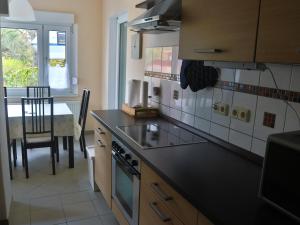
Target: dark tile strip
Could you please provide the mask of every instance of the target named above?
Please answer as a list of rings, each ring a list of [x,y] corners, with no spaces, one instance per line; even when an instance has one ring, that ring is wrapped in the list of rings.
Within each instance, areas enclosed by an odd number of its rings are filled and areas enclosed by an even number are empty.
[[[221,88],[221,89],[233,91],[255,95],[276,99],[286,100],[292,102],[300,103],[300,92],[296,92],[287,90],[281,90],[283,89],[278,90],[274,88],[264,87],[253,85],[239,83],[224,81],[218,81],[216,85],[214,86],[217,88]],[[168,74],[156,72],[145,72],[145,76],[153,77],[163,79],[174,81],[180,81],[180,76],[176,74]]]

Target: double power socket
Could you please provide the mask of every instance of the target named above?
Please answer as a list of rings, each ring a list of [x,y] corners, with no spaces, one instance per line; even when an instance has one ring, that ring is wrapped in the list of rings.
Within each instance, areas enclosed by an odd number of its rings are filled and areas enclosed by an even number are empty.
[[[243,107],[235,106],[232,107],[231,112],[229,104],[221,103],[221,102],[219,103],[215,103],[213,106],[213,110],[214,112],[224,116],[229,116],[229,113],[232,118],[243,121],[244,122],[249,122],[251,117],[251,112],[250,110]]]

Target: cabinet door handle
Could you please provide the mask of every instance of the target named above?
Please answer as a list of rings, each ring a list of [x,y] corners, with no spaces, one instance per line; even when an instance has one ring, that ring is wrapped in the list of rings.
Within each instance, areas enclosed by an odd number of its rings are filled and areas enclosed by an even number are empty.
[[[102,148],[105,148],[106,147],[102,142],[101,140],[97,140],[98,145]]]
[[[159,196],[161,198],[165,201],[168,201],[173,200],[173,197],[169,196],[162,191],[158,184],[159,183],[153,183],[150,185],[154,192],[156,192]]]
[[[167,222],[171,221],[171,218],[163,213],[158,207],[156,202],[152,202],[150,203],[149,204],[150,208],[154,211],[163,222]]]
[[[101,128],[97,128],[99,134],[101,134],[105,135],[105,133]]]
[[[201,54],[204,53],[212,54],[221,53],[224,51],[220,49],[194,49],[194,52],[197,53]]]

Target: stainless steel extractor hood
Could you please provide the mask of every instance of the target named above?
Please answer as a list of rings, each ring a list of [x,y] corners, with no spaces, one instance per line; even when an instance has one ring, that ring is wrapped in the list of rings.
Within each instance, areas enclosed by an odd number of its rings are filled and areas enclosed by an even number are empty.
[[[141,3],[136,6],[138,8],[143,8],[147,9],[147,11],[129,23],[130,28],[137,32],[157,33],[164,32],[178,31],[180,29],[181,19],[181,0],[148,0]]]

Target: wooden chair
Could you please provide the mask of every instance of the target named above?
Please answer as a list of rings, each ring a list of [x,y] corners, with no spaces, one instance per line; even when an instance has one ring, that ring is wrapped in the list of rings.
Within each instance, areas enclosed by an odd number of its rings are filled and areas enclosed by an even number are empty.
[[[26,173],[26,178],[29,178],[28,159],[27,154],[27,150],[29,149],[50,147],[51,151],[52,169],[53,176],[55,173],[55,155],[57,143],[57,140],[54,136],[54,122],[53,101],[53,97],[48,98],[22,98],[21,102],[22,104],[22,118],[23,130],[22,151],[22,157],[24,162]]]
[[[11,139],[10,136],[9,122],[8,113],[8,104],[7,93],[7,89],[8,88],[4,87],[4,97],[5,115],[6,123],[7,141],[8,155],[10,174],[10,178],[13,179],[12,162],[12,157],[11,159],[12,152],[11,154],[11,149],[13,149],[13,155],[14,167],[16,167],[17,163],[17,152],[16,139]]]
[[[86,146],[85,133],[86,120],[88,111],[88,108],[90,96],[90,90],[84,89],[83,92],[81,103],[80,111],[79,115],[78,124],[80,128],[80,139],[79,137],[80,147],[81,151],[84,152],[84,157],[87,158]],[[63,144],[65,151],[67,148],[67,137],[63,137]],[[77,126],[75,126],[75,130]]]
[[[80,125],[81,129],[80,137],[79,141],[80,143],[81,151],[84,152],[84,157],[87,158],[86,146],[85,133],[86,120],[87,116],[89,103],[90,95],[90,90],[84,89],[83,92],[81,104],[81,106],[78,123]]]
[[[27,98],[33,97],[38,98],[51,97],[51,91],[50,86],[27,86],[27,93],[26,91],[27,95]]]

